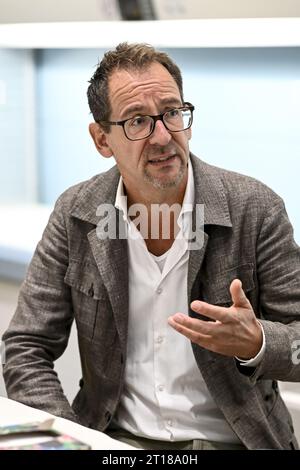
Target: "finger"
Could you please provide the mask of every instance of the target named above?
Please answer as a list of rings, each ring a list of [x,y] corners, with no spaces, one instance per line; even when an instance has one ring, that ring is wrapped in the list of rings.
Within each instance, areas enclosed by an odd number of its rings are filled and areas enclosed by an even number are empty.
[[[226,321],[227,318],[228,320],[228,309],[224,307],[221,307],[210,304],[202,301],[196,300],[191,303],[191,309],[197,313],[205,316],[211,319],[216,320],[222,322]]]
[[[250,303],[246,296],[244,291],[242,287],[242,282],[238,279],[234,279],[236,280],[233,280],[230,286],[230,291],[234,307],[238,307],[245,308],[249,308]]]
[[[168,318],[169,319],[186,328],[202,334],[210,336],[215,333],[215,329],[220,325],[220,322],[212,321],[204,321],[196,318],[192,318],[187,315],[181,313],[177,313]]]
[[[207,341],[211,340],[211,335],[209,335],[203,334],[199,332],[189,328],[182,323],[180,322],[179,317],[175,316],[169,317],[168,320],[169,325],[175,329],[178,332],[182,334],[193,342],[198,344],[201,345],[201,344],[206,345]]]

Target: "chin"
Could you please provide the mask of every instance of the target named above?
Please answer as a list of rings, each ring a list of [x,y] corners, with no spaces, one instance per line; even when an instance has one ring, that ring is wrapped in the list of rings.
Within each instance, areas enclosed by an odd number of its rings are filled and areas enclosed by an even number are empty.
[[[172,177],[160,178],[156,178],[149,175],[145,175],[145,180],[153,186],[154,188],[159,189],[164,189],[173,188],[179,185],[181,182],[183,178],[184,174],[181,172],[176,176]]]

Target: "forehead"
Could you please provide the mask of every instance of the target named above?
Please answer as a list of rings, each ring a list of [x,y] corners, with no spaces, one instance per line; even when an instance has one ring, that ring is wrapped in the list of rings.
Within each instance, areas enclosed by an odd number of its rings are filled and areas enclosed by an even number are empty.
[[[155,100],[178,99],[180,102],[180,93],[177,84],[172,76],[165,67],[158,63],[154,63],[141,70],[132,69],[126,70],[115,70],[110,77],[108,82],[109,88],[109,95],[112,111],[119,113],[123,111],[127,107],[133,104],[141,105],[149,100]]]

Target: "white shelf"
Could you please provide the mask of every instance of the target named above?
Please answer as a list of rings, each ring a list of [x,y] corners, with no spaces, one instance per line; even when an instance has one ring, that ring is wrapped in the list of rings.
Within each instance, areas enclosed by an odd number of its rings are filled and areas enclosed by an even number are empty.
[[[158,47],[196,48],[253,47],[295,47],[300,46],[300,18],[248,18],[246,19],[207,19],[144,21],[125,21],[77,22],[5,24],[0,25],[0,47],[15,48],[110,48],[123,41],[134,42],[146,42]]]

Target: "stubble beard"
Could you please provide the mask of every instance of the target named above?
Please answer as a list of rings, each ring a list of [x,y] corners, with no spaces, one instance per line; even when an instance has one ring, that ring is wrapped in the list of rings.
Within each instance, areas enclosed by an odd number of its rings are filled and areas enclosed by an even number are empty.
[[[149,183],[156,189],[162,189],[162,190],[178,186],[181,182],[185,174],[187,165],[181,160],[180,161],[180,167],[178,172],[176,176],[170,178],[165,180],[162,180],[159,178],[154,177],[150,172],[149,173],[146,167],[144,170],[144,178],[145,182]]]

